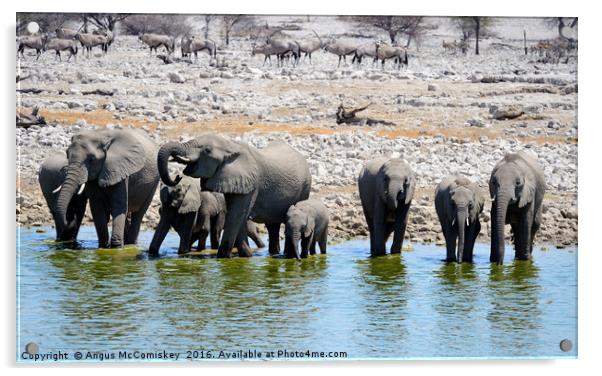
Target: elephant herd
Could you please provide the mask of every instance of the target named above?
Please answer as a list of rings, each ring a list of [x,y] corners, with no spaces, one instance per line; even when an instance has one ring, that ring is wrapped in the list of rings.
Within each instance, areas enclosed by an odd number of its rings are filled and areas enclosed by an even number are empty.
[[[160,180],[162,181],[160,219],[148,251],[150,255],[157,256],[168,231],[173,228],[180,237],[179,254],[191,252],[193,243],[198,242],[197,250],[205,249],[207,236],[220,259],[230,257],[235,247],[240,257],[252,256],[249,236],[259,249],[264,247],[255,224],[262,223],[267,227],[270,255],[280,255],[280,227],[285,224],[284,255],[297,259],[316,253],[316,243],[322,253],[326,253],[329,218],[328,209],[320,200],[310,197],[312,179],[306,159],[285,142],[275,141],[260,149],[248,144],[213,134],[206,134],[186,142],[169,142],[159,147],[142,131],[134,129],[104,129],[79,132],[73,136],[66,152],[51,156],[42,163],[39,172],[39,183],[55,223],[57,240],[71,241],[76,239],[88,202],[101,249],[136,243],[144,215],[150,205]],[[517,259],[530,259],[534,237],[540,225],[545,184],[542,170],[537,161],[524,151],[506,155],[494,168],[488,183],[492,200],[491,219],[491,262],[502,264],[504,256],[504,224],[511,224]],[[391,253],[400,253],[416,184],[416,175],[404,160],[377,158],[366,163],[358,178],[359,195],[370,234],[370,252],[372,256],[385,255],[387,239],[393,234]],[[451,176],[443,179],[435,191],[435,205],[447,246],[447,261],[472,262],[474,244],[481,228],[479,217],[485,202],[476,184],[463,176]],[[183,176],[170,174],[170,163],[183,165]],[[109,236],[109,220],[112,228]]]

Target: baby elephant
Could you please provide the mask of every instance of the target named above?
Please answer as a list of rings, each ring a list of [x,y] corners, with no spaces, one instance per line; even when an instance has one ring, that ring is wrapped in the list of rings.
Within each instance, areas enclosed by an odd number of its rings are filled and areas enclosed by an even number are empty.
[[[386,242],[390,235],[394,234],[390,253],[400,253],[408,219],[408,214],[415,188],[415,175],[411,168],[404,160],[396,158],[390,159],[378,158],[366,163],[358,178],[358,185],[361,202],[369,230],[370,238],[371,256],[380,256],[386,254]]]
[[[321,253],[326,255],[327,238],[329,218],[328,210],[321,201],[313,199],[300,201],[290,207],[287,212],[287,218],[285,226],[285,237],[286,241],[285,248],[285,255],[290,258],[294,257],[298,259],[307,257],[308,251],[313,255],[316,253],[316,242],[319,243]],[[298,249],[299,242],[301,242],[301,255]]]
[[[201,191],[200,181],[186,176],[179,184],[173,187],[165,186],[161,187],[160,196],[162,205],[160,222],[156,230],[149,248],[149,254],[157,255],[161,245],[170,228],[174,228],[180,237],[179,254],[190,252],[192,245],[198,240],[198,250],[204,250],[206,246],[206,240],[209,235],[212,249],[217,249],[221,233],[223,229],[226,215],[226,203],[223,194],[205,191]],[[264,248],[264,244],[259,237],[255,223],[247,220],[247,234],[256,244],[258,248]]]
[[[448,176],[442,180],[436,189],[435,196],[435,207],[442,229],[446,241],[447,253],[446,261],[451,262],[472,262],[473,256],[473,247],[481,228],[479,216],[483,209],[484,199],[476,184],[464,177],[460,176]],[[458,240],[457,253],[456,252],[456,239]]]

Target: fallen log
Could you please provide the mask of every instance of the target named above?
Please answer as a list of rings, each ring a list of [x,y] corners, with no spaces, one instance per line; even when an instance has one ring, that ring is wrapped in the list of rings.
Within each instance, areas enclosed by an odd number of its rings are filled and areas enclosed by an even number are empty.
[[[114,92],[109,90],[97,89],[89,91],[83,91],[82,94],[85,95],[96,95],[109,96],[113,96],[114,94]]]
[[[30,115],[17,110],[16,119],[16,126],[21,127],[26,129],[33,125],[45,125],[47,124],[43,116],[39,115],[38,111],[39,111],[38,107],[34,107]]]
[[[342,102],[337,109],[336,116],[336,123],[338,124],[365,125],[395,125],[394,123],[383,120],[376,119],[370,118],[360,118],[356,117],[356,114],[368,108],[372,103],[370,103],[363,107],[351,109],[349,110],[344,107]]]

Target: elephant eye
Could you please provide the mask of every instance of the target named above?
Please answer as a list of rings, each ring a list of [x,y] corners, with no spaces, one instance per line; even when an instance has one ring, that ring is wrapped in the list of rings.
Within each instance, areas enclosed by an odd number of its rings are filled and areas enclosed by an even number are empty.
[[[519,178],[517,178],[516,182],[516,186],[520,186],[521,184],[521,179]]]

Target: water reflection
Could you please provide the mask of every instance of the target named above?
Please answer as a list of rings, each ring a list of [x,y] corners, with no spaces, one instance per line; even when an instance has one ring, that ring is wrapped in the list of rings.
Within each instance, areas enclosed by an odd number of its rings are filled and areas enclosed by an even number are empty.
[[[356,261],[358,285],[363,313],[361,317],[367,322],[362,322],[353,334],[361,347],[366,349],[371,356],[378,357],[386,357],[388,351],[395,349],[404,341],[408,333],[405,320],[408,315],[406,311],[408,292],[410,288],[403,259],[400,255],[389,255],[385,256]]]
[[[64,249],[43,255],[53,269],[48,272],[54,276],[61,290],[54,309],[58,309],[57,314],[64,314],[66,318],[61,327],[63,334],[85,344],[96,341],[110,340],[129,335],[139,329],[131,319],[138,314],[139,308],[148,297],[140,291],[144,285],[144,265],[137,258],[139,254],[138,250],[120,252],[116,250],[96,250],[92,251]]]
[[[83,228],[83,242],[69,245],[45,241],[49,234],[22,231],[19,259],[19,344],[34,340],[44,349],[87,350],[102,351],[165,348],[178,352],[201,346],[208,349],[251,349],[305,348],[327,351],[337,350],[348,351],[351,357],[486,356],[574,356],[577,352],[561,353],[557,345],[562,338],[576,339],[576,254],[555,250],[537,254],[534,263],[517,261],[501,267],[489,265],[484,244],[476,253],[475,264],[448,264],[439,262],[442,248],[434,246],[419,245],[414,252],[375,258],[367,257],[367,241],[358,240],[331,247],[328,255],[316,255],[300,261],[269,257],[265,251],[250,259],[219,260],[215,258],[179,257],[173,247],[178,243],[177,236],[168,236],[165,242],[167,251],[162,257],[149,259],[140,249],[96,250],[93,228]],[[152,233],[144,233],[141,242],[151,241]]]
[[[490,325],[489,333],[492,345],[518,356],[530,356],[527,349],[533,344],[541,326],[540,320],[541,313],[539,299],[540,286],[538,281],[539,269],[533,261],[519,261],[515,260],[507,266],[491,265],[489,279],[487,286],[489,290],[486,296],[489,301],[489,309],[486,315],[486,319]]]
[[[443,356],[463,356],[474,354],[475,348],[483,344],[478,344],[481,328],[477,327],[478,304],[481,297],[478,287],[479,283],[476,264],[471,263],[443,263],[435,272],[435,278],[434,289],[430,293],[433,300],[434,317],[436,321],[436,335],[434,335],[433,354],[439,354]],[[457,341],[458,337],[464,336],[468,332],[477,337],[473,344],[468,344],[463,341]]]

